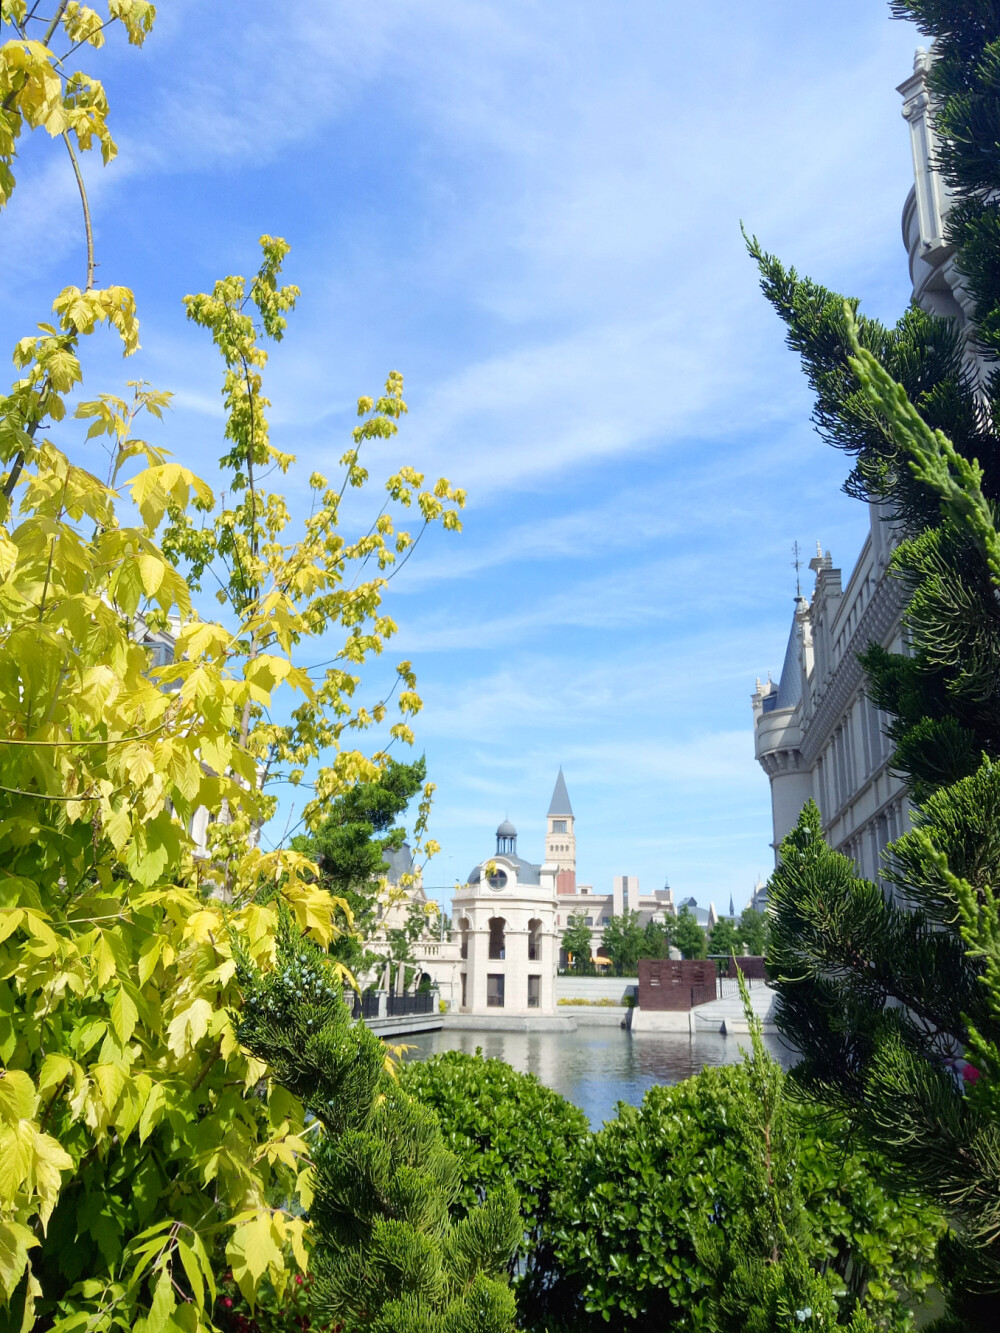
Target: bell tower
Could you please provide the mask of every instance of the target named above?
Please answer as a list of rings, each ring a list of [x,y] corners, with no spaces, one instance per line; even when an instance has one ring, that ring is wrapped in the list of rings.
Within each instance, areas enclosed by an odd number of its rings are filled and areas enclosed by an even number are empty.
[[[574,817],[563,774],[560,768],[547,815],[547,828],[545,844],[545,859],[547,863],[558,866],[557,891],[561,893],[575,893],[576,855]]]

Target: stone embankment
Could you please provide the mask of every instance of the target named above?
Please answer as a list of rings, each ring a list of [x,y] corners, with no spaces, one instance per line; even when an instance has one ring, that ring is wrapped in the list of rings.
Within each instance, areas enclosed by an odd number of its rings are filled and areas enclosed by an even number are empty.
[[[712,1033],[726,1035],[747,1034],[748,1027],[739,993],[698,1005],[688,1010],[666,1011],[637,1008],[629,1011],[630,1017],[629,1028],[632,1033],[651,1032],[686,1032],[692,1035]],[[755,1014],[761,1019],[764,1033],[777,1033],[774,1020],[775,990],[758,982],[750,990],[751,1005]]]

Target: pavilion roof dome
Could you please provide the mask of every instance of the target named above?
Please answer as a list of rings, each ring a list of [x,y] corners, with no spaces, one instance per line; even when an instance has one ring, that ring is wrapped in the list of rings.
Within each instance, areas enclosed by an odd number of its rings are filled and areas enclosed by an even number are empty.
[[[517,836],[517,829],[509,819],[505,819],[498,827],[496,831],[496,837],[513,838]]]
[[[541,866],[526,861],[513,854],[499,854],[489,859],[498,863],[506,863],[515,869],[519,886],[536,886],[540,884],[540,878]],[[479,884],[482,880],[483,866],[489,862],[485,862],[473,867],[468,877],[467,884],[472,885]]]

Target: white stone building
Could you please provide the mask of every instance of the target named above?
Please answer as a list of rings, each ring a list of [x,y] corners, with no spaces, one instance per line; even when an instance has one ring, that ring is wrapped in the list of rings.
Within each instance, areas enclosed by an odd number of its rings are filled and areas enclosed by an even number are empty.
[[[477,1015],[551,1015],[556,1012],[555,981],[558,944],[556,917],[558,862],[550,860],[539,866],[524,860],[517,855],[517,832],[507,819],[497,829],[495,854],[474,867],[465,886],[454,895],[452,932],[460,947],[460,974],[459,1012]]]
[[[873,506],[871,530],[846,587],[828,552],[809,562],[817,577],[812,599],[797,598],[784,664],[778,682],[758,683],[753,700],[756,757],[770,778],[774,850],[796,822],[803,805],[812,797],[822,813],[825,836],[832,847],[853,858],[863,876],[877,879],[884,846],[908,827],[909,805],[902,782],[889,768],[890,747],[883,734],[886,718],[875,710],[865,695],[865,678],[857,657],[872,641],[896,652],[903,648],[899,618],[905,601],[899,581],[886,577],[886,563],[891,550],[891,532]]]
[[[878,880],[885,845],[909,828],[911,808],[902,780],[891,771],[885,716],[875,711],[865,694],[865,678],[856,657],[873,641],[894,652],[907,651],[901,620],[906,598],[901,584],[885,572],[897,536],[883,509],[870,504],[870,531],[846,586],[829,553],[818,552],[810,564],[816,579],[811,599],[797,597],[784,661],[778,682],[759,682],[752,698],[756,757],[770,778],[774,853],[810,797],[818,804],[829,845],[853,858],[862,876]],[[932,56],[918,49],[912,74],[900,87],[913,153],[914,183],[903,208],[902,228],[915,300],[923,309],[969,328],[969,301],[943,233],[949,202],[947,187],[933,166],[934,145],[926,80]],[[979,371],[975,353],[969,350],[969,369]]]
[[[478,1015],[539,1015],[555,1013],[555,979],[558,967],[568,962],[560,942],[573,914],[581,914],[592,931],[591,951],[596,964],[608,961],[601,951],[603,927],[611,915],[637,909],[641,924],[674,914],[673,894],[669,886],[652,894],[640,894],[637,876],[615,876],[612,893],[595,892],[592,885],[577,882],[575,818],[561,769],[547,814],[544,863],[536,865],[518,856],[516,828],[506,819],[497,829],[496,854],[474,867],[465,886],[456,892],[453,902],[452,939],[460,949],[458,1011]],[[699,919],[715,920],[714,907],[710,914],[698,908]]]

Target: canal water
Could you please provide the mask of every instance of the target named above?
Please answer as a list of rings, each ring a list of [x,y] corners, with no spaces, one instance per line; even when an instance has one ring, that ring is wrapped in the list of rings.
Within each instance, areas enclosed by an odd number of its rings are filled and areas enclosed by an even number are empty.
[[[616,1027],[582,1027],[572,1032],[526,1032],[442,1030],[405,1037],[410,1048],[406,1059],[422,1059],[440,1051],[458,1050],[473,1054],[480,1047],[483,1055],[502,1059],[518,1071],[534,1073],[545,1084],[585,1111],[594,1129],[615,1115],[618,1101],[639,1105],[646,1090],[657,1084],[675,1084],[708,1066],[726,1065],[742,1060],[740,1041],[748,1043],[750,1038],[736,1036],[638,1033],[632,1036]],[[791,1059],[777,1037],[765,1036],[767,1048],[786,1068]]]

